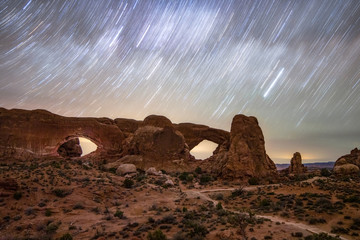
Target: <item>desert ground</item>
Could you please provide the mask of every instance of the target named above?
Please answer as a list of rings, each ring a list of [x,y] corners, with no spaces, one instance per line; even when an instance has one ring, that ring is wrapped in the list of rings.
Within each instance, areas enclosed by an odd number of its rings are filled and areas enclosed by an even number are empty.
[[[312,173],[284,181],[280,184],[258,185],[254,178],[247,182],[236,182],[220,180],[203,172],[201,167],[190,173],[151,174],[138,170],[137,174],[123,176],[117,175],[113,169],[104,170],[104,162],[95,162],[85,158],[38,158],[34,161],[20,161],[2,160],[0,168],[1,183],[0,194],[0,239],[175,239],[305,239],[360,239],[360,182],[358,178],[342,177],[335,177],[328,172]]]

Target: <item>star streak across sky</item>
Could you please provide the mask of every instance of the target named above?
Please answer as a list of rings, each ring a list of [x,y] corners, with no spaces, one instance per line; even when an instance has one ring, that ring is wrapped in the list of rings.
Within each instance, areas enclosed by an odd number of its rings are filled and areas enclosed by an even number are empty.
[[[174,122],[193,122],[229,130],[233,115],[240,113],[257,117],[265,135],[267,153],[276,163],[288,162],[294,151],[302,152],[304,162],[321,161],[333,161],[360,145],[360,1],[340,0],[273,0],[206,0],[200,1],[180,0],[176,1],[128,0],[105,1],[85,0],[54,1],[36,0],[0,0],[0,105],[5,108],[44,109],[66,116],[120,117],[141,119],[151,114],[165,115]]]

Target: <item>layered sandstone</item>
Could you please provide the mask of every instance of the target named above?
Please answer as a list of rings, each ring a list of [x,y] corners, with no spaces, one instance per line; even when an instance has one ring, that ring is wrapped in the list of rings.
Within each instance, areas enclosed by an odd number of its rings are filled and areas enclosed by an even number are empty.
[[[235,179],[246,179],[250,177],[255,177],[264,179],[267,178],[272,179],[277,177],[278,175],[275,164],[266,154],[264,136],[256,118],[254,117],[249,117],[240,114],[234,117],[231,125],[230,138],[229,144],[225,143],[221,146],[217,154],[214,155],[205,165],[212,169],[212,172],[218,173],[221,177]]]
[[[295,152],[293,155],[292,159],[290,161],[290,165],[287,169],[283,170],[288,174],[298,175],[303,174],[307,172],[307,168],[302,164],[302,158],[300,153],[299,152]]]
[[[75,139],[79,137],[85,137],[97,144],[98,148],[92,157],[101,156],[102,161],[105,157],[110,162],[116,160],[117,164],[126,163],[134,164],[138,168],[145,170],[151,167],[168,171],[190,171],[201,165],[205,170],[223,178],[244,179],[251,177],[266,178],[273,178],[277,176],[276,166],[267,155],[265,149],[264,136],[256,118],[237,114],[233,119],[230,132],[202,125],[190,123],[173,124],[169,119],[163,116],[153,115],[148,116],[142,121],[119,118],[113,120],[106,118],[85,118],[65,117],[54,114],[44,110],[35,110],[31,111],[18,109],[8,110],[0,107],[0,147],[2,156],[15,152],[19,150],[39,156],[50,155],[56,156],[61,155],[69,157],[79,156],[78,144]],[[219,145],[212,157],[203,162],[195,161],[194,157],[190,155],[190,150],[204,140],[211,140]],[[64,145],[68,140],[73,140]]]
[[[346,155],[340,157],[335,163],[334,168],[333,170],[335,174],[343,175],[350,174],[358,174],[360,171],[359,172],[360,164],[360,151],[358,148],[354,148],[356,149],[351,150],[350,154],[346,154]]]

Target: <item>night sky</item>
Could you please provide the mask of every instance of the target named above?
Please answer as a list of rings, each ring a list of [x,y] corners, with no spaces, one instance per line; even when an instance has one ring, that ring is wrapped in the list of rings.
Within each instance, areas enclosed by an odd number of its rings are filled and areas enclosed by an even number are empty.
[[[233,116],[239,113],[256,116],[264,132],[267,152],[275,162],[288,162],[295,151],[301,152],[305,161],[333,161],[360,145],[360,1],[303,0],[245,1],[240,0],[166,1],[137,0],[131,1],[105,1],[77,0],[72,1],[0,0],[0,106],[7,108],[44,109],[66,116],[120,117],[141,119],[151,114],[165,115],[174,122],[194,122],[228,130]]]

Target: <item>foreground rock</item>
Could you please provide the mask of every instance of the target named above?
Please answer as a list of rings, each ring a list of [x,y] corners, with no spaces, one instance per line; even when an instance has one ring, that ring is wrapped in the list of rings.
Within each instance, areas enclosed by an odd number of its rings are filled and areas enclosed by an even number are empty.
[[[82,153],[82,151],[79,140],[80,139],[76,138],[68,141],[61,145],[57,151],[61,157],[80,157]]]
[[[343,156],[338,159],[335,163],[333,171],[337,174],[340,175],[354,174],[358,174],[360,171],[360,149],[356,148],[352,150],[351,149],[351,153]]]
[[[137,171],[136,166],[133,164],[122,164],[117,168],[116,173],[117,174],[123,176],[127,174],[129,174],[136,173]]]

